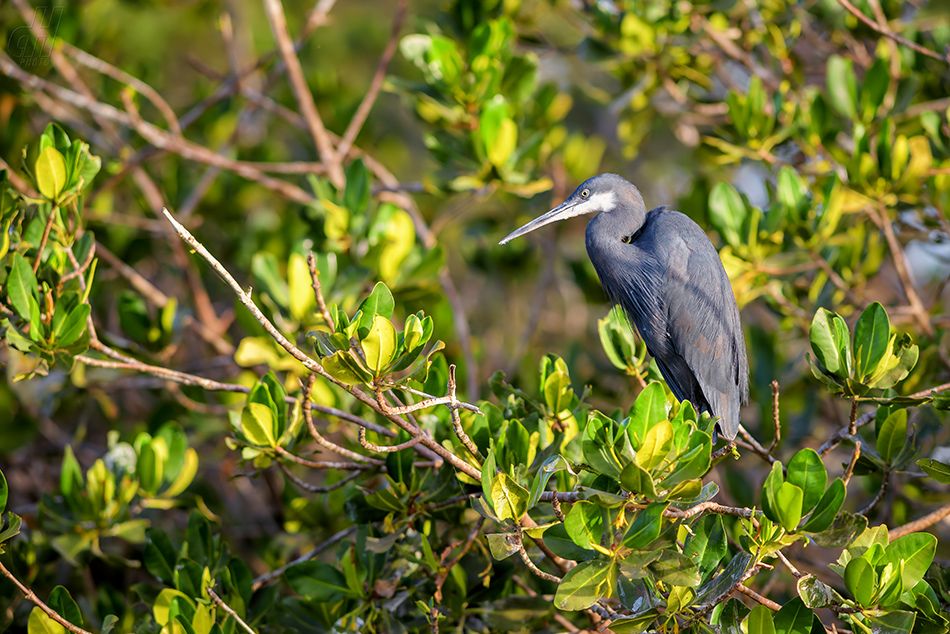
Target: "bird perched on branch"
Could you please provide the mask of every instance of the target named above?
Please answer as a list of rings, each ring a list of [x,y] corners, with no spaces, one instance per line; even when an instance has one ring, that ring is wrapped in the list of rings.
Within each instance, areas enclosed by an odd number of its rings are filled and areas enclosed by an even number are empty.
[[[722,436],[731,441],[738,432],[740,406],[748,400],[748,363],[736,299],[720,258],[705,232],[685,214],[663,207],[647,211],[638,188],[617,174],[602,174],[586,180],[562,204],[506,236],[500,245],[548,224],[581,215],[596,214],[586,228],[586,249],[610,302],[620,305],[641,336],[672,392],[680,400],[688,400],[699,410],[720,417],[717,426]]]

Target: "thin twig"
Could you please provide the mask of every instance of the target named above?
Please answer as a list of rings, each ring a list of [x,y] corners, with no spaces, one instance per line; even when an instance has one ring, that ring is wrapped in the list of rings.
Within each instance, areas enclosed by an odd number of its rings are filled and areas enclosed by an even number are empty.
[[[327,167],[329,179],[338,189],[342,189],[345,179],[341,161],[332,143],[314,102],[313,96],[307,84],[292,40],[287,29],[286,18],[280,0],[264,0],[264,7],[280,53],[285,65],[290,82],[298,104],[305,119],[321,159]]]
[[[295,463],[314,469],[328,469],[364,471],[379,468],[379,465],[372,464],[365,462],[344,462],[322,461],[311,461],[296,455],[278,445],[274,449],[277,454]]]
[[[844,485],[847,486],[853,474],[854,469],[861,454],[861,450],[862,444],[860,440],[855,440],[855,445],[850,462],[847,467],[842,479]]]
[[[322,486],[317,486],[310,484],[293,474],[287,465],[282,462],[277,462],[279,468],[283,471],[285,475],[301,488],[311,493],[327,493],[340,488],[352,480],[361,475],[361,471],[355,471],[336,482],[330,485]]]
[[[950,64],[950,59],[940,55],[920,45],[894,33],[889,29],[877,24],[862,12],[848,0],[837,0],[841,5],[862,22],[876,32],[901,44],[919,53],[940,61],[944,63]]]
[[[50,207],[50,214],[48,218],[39,244],[37,248],[37,255],[33,265],[33,269],[34,275],[38,270],[42,259],[42,255],[48,241],[48,238],[59,207],[55,204]]]
[[[453,567],[458,564],[461,559],[467,552],[475,541],[485,522],[485,518],[481,517],[470,532],[460,551],[457,554],[449,563],[445,565],[444,569],[437,577],[435,581],[436,591],[434,595],[435,601],[441,603],[442,599],[442,588]]]
[[[765,449],[741,424],[739,427],[739,433],[745,440],[753,451],[760,456],[770,464],[776,462],[776,459],[771,455],[770,450]]]
[[[409,440],[399,444],[391,446],[380,446],[369,442],[366,438],[366,431],[364,427],[359,427],[358,434],[358,438],[360,445],[370,451],[381,453],[391,453],[414,447],[425,438],[425,432],[420,433]]]
[[[884,206],[882,205],[877,208],[869,207],[869,213],[879,226],[884,234],[893,258],[895,269],[900,279],[911,309],[919,326],[930,337],[934,337],[934,330],[929,318],[928,312],[922,303],[910,277],[907,267],[903,250],[894,233],[893,227]],[[839,0],[839,2],[847,3],[847,0]]]
[[[372,464],[381,465],[385,463],[376,459],[367,457],[336,444],[324,437],[317,429],[313,419],[312,412],[313,405],[311,399],[312,387],[314,383],[315,375],[309,374],[306,382],[301,381],[301,385],[303,389],[303,413],[311,435],[317,443],[325,448],[338,454],[355,460]],[[358,427],[365,433],[365,427],[361,425]]]
[[[774,436],[767,452],[771,455],[780,441],[781,437],[781,427],[779,401],[780,386],[777,380],[771,381],[772,397],[772,408],[773,418]]]
[[[50,618],[68,630],[76,634],[90,634],[92,633],[68,621],[47,605],[29,588],[24,585],[0,562],[0,572],[12,582],[24,595],[26,599],[32,602],[44,612]]]
[[[796,566],[792,564],[784,554],[779,550],[775,552],[778,557],[793,575],[797,578],[801,578],[805,576]]]
[[[884,471],[881,486],[875,498],[864,508],[857,512],[857,514],[866,516],[874,510],[880,503],[883,499],[888,489],[891,475],[891,471]]]
[[[850,422],[849,425],[841,428],[833,434],[831,438],[827,441],[819,448],[818,453],[822,456],[826,455],[841,443],[844,439],[854,437],[850,432]],[[874,421],[875,416],[875,412],[870,412],[859,417],[853,426],[857,430]]]
[[[950,504],[938,509],[923,517],[896,528],[889,531],[889,539],[891,541],[908,534],[924,530],[950,516]]]
[[[311,250],[308,256],[307,260],[316,302],[321,314],[331,331],[336,331],[336,326],[330,314],[323,295],[321,283],[319,279],[319,272],[316,267],[315,256]]]
[[[356,532],[358,526],[352,526],[338,532],[308,552],[280,567],[263,574],[256,578],[252,585],[252,590],[256,591],[261,587],[272,580],[279,577],[290,567],[294,565],[314,558],[329,548]]]
[[[849,417],[849,423],[848,432],[850,436],[854,436],[857,432],[857,417],[858,401],[855,397],[852,400],[850,412]]]
[[[779,611],[782,606],[768,598],[764,597],[746,586],[740,584],[736,586],[736,590],[748,596],[763,605],[774,611]]]
[[[389,40],[381,56],[369,88],[349,124],[337,148],[337,152],[340,157],[345,157],[348,153],[374,105],[384,81],[387,67],[396,50],[400,33],[408,5],[408,0],[399,0],[397,7]]]
[[[478,459],[480,463],[484,463],[485,459],[477,447],[462,427],[460,416],[458,411],[461,404],[456,397],[456,383],[455,374],[456,366],[452,363],[449,367],[448,388],[450,401],[449,405],[451,412],[453,423],[453,427],[456,435],[472,455]]]
[[[214,603],[220,607],[240,625],[244,630],[250,634],[257,634],[245,621],[241,619],[233,609],[229,606],[217,595],[212,587],[209,586],[205,588],[208,594]]]
[[[523,561],[532,573],[544,580],[556,583],[560,583],[562,579],[554,575],[545,572],[539,569],[530,559],[522,541],[519,536],[518,541],[519,553]]]

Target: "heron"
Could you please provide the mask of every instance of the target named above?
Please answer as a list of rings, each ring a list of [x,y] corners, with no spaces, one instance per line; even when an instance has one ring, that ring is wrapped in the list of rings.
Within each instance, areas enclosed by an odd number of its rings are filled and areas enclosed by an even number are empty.
[[[563,203],[511,233],[498,243],[503,244],[553,222],[595,213],[586,228],[586,249],[610,303],[620,306],[641,337],[674,395],[681,401],[688,400],[698,409],[719,418],[713,431],[714,443],[717,431],[730,442],[739,430],[740,407],[748,401],[748,362],[736,298],[718,253],[704,231],[690,217],[664,206],[647,211],[638,188],[618,174],[601,174],[584,181]]]

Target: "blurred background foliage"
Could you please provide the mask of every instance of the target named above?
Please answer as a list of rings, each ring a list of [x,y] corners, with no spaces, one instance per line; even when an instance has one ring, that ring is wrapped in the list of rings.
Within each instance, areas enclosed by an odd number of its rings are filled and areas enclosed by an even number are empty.
[[[284,3],[290,35],[302,38],[298,56],[318,113],[341,155],[337,172],[316,150],[312,125],[277,55],[266,3],[105,0],[39,5],[13,0],[0,4],[0,154],[14,191],[60,199],[61,217],[45,202],[27,214],[0,207],[3,233],[36,245],[49,219],[54,250],[37,272],[38,285],[63,289],[70,268],[67,247],[82,264],[94,238],[96,263],[89,299],[100,340],[140,361],[251,387],[271,369],[270,402],[299,390],[305,372],[240,306],[210,268],[188,255],[157,210],[167,205],[254,296],[280,330],[308,351],[313,330],[332,332],[313,298],[306,254],[313,250],[327,302],[351,318],[381,280],[392,290],[390,317],[396,325],[432,317],[422,342],[445,341],[443,355],[434,355],[427,391],[444,390],[448,362],[458,365],[459,397],[472,403],[517,389],[547,397],[545,353],[557,353],[575,392],[601,411],[627,410],[643,387],[635,377],[659,378],[635,342],[607,317],[609,307],[585,252],[580,219],[499,248],[497,241],[515,227],[561,202],[580,181],[605,170],[620,173],[639,187],[648,206],[672,205],[707,228],[733,282],[742,313],[753,376],[743,423],[765,446],[774,438],[771,381],[781,384],[783,450],[819,445],[848,423],[852,403],[813,375],[806,357],[815,312],[826,307],[851,324],[877,300],[899,333],[910,333],[919,352],[912,372],[883,397],[927,391],[948,381],[946,280],[950,279],[950,149],[947,3],[894,0],[762,2],[484,0]],[[167,384],[161,377],[72,364],[69,340],[43,354],[8,343],[0,352],[7,379],[0,384],[0,463],[10,485],[10,504],[35,529],[17,554],[37,590],[87,575],[103,584],[82,596],[83,610],[133,621],[123,594],[145,574],[124,563],[146,547],[144,516],[202,542],[209,518],[236,557],[218,542],[205,548],[209,569],[234,576],[232,601],[251,601],[240,580],[278,566],[362,517],[344,510],[348,487],[320,496],[303,494],[245,445],[242,458],[221,440],[230,431],[226,409],[244,404],[244,396]],[[69,507],[70,472],[83,484],[105,478],[103,456],[147,464],[152,480],[126,485],[116,508]],[[46,126],[55,120],[70,139],[88,142],[85,155],[102,160],[94,181],[67,182],[49,197],[35,166],[63,138]],[[946,487],[908,476],[870,514],[875,523],[904,524],[946,496]],[[713,471],[730,503],[753,506],[768,465],[745,451],[740,462]],[[909,410],[917,457],[946,460],[950,436],[943,411],[927,405]],[[180,590],[176,540],[153,547],[151,574]],[[318,380],[313,398],[326,407],[363,411],[345,392]],[[177,478],[196,447],[201,460],[184,497]],[[872,465],[858,495],[873,499],[886,470]],[[380,91],[364,124],[351,126],[375,78]],[[56,553],[83,564],[82,571],[49,565]],[[123,580],[101,581],[99,565],[127,571]],[[69,523],[95,522],[109,520],[77,538]],[[1,245],[9,281],[17,245]],[[430,426],[450,423],[444,411],[426,415]],[[347,437],[342,420],[333,418],[327,433]],[[22,609],[5,612],[4,623],[22,624]],[[99,534],[132,545],[100,546]],[[501,596],[485,578],[488,601]],[[293,618],[321,620],[302,608]],[[79,464],[62,469],[64,451]],[[331,341],[318,354],[338,354]],[[950,558],[943,540],[936,557]]]

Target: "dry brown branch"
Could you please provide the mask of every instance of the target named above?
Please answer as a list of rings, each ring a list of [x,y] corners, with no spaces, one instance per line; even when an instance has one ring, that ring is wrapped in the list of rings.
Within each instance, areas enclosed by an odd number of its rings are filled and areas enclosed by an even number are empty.
[[[776,459],[772,456],[770,450],[765,449],[741,424],[739,427],[739,433],[747,443],[749,448],[770,464],[776,462]]]
[[[779,383],[775,380],[771,381],[772,399],[772,407],[773,421],[774,437],[768,449],[770,456],[781,440],[781,432],[780,409],[779,405],[780,387]]]
[[[414,447],[426,436],[425,432],[421,431],[416,436],[405,442],[391,446],[381,446],[370,443],[366,438],[366,428],[360,427],[358,431],[358,438],[360,445],[370,451],[381,453],[391,453]]]
[[[285,64],[288,76],[297,101],[323,163],[327,166],[328,174],[331,181],[338,189],[343,187],[345,180],[341,161],[333,145],[317,110],[312,94],[307,85],[294,44],[289,35],[281,0],[264,0],[264,7],[281,56]]]
[[[457,554],[449,563],[445,565],[444,569],[437,577],[435,581],[436,589],[434,596],[436,602],[442,602],[442,587],[446,580],[452,569],[468,551],[477,537],[485,523],[485,518],[481,517],[470,532],[460,551]]]
[[[345,457],[370,464],[383,465],[384,463],[376,459],[367,457],[338,445],[325,438],[317,429],[313,419],[312,413],[313,405],[310,397],[315,376],[311,373],[305,383],[301,382],[303,390],[303,409],[305,420],[311,435],[318,444],[331,451]],[[361,435],[365,435],[365,426],[361,425],[359,427]]]
[[[921,531],[941,521],[950,515],[950,503],[919,519],[915,520],[889,531],[889,537],[890,541],[911,533]]]
[[[32,602],[53,620],[74,634],[90,634],[92,633],[68,621],[43,602],[32,590],[24,585],[0,562],[0,572],[12,582],[22,592],[26,599]]]
[[[543,571],[538,568],[531,560],[520,537],[520,532],[517,537],[518,539],[519,553],[522,560],[533,574],[544,580],[560,584],[561,578]]]
[[[847,486],[853,474],[856,463],[860,456],[862,444],[860,440],[855,440],[855,446],[849,463],[843,476],[842,480],[845,486]]]
[[[298,456],[292,453],[280,446],[273,448],[277,454],[297,464],[314,469],[328,469],[349,470],[364,471],[379,468],[378,465],[371,464],[367,462],[344,462],[322,461],[312,461]]]
[[[330,492],[343,486],[360,475],[361,471],[357,470],[333,484],[325,486],[316,486],[310,484],[298,477],[282,462],[277,462],[279,467],[289,479],[293,481],[299,487],[311,493],[316,493],[321,494]]]
[[[78,62],[86,67],[101,73],[133,88],[148,99],[160,112],[168,124],[170,131],[178,137],[182,134],[181,127],[173,110],[160,93],[144,82],[109,63],[86,52],[66,42],[61,41],[62,50]]]
[[[882,205],[876,209],[872,207],[868,209],[869,214],[884,234],[893,258],[894,265],[902,284],[905,294],[919,326],[929,337],[934,337],[933,327],[930,321],[928,312],[923,305],[918,295],[908,272],[903,249],[895,236],[892,224],[886,212],[886,208]],[[839,0],[838,1],[846,4],[847,0]]]
[[[272,580],[281,576],[290,566],[310,560],[314,558],[329,548],[356,532],[358,526],[353,526],[338,532],[320,544],[310,551],[279,568],[270,571],[261,575],[254,580],[252,588],[255,591]]]
[[[448,388],[448,395],[450,399],[449,406],[452,417],[454,430],[457,436],[469,452],[478,459],[480,463],[484,463],[485,458],[471,439],[462,427],[460,416],[458,411],[462,404],[456,399],[456,383],[455,374],[456,366],[452,363],[449,367]]]
[[[774,611],[780,610],[782,606],[775,602],[759,594],[750,588],[741,584],[736,586],[736,590],[748,596],[763,605]]]
[[[891,471],[884,471],[880,488],[874,499],[865,507],[857,512],[858,514],[866,516],[874,510],[880,503],[883,499],[888,489],[891,475]]]
[[[950,65],[950,59],[940,55],[916,43],[896,34],[884,25],[879,25],[867,16],[848,0],[837,0],[843,7],[862,22],[876,32],[901,44],[921,54],[940,61]]]
[[[851,424],[846,427],[843,427],[834,433],[831,438],[827,441],[819,448],[818,453],[822,456],[826,455],[840,444],[844,439],[854,437],[850,432]],[[875,412],[869,412],[858,418],[854,424],[855,431],[874,421]]]
[[[336,327],[334,322],[330,314],[322,292],[322,287],[319,278],[319,272],[316,267],[316,261],[312,250],[308,256],[307,260],[308,266],[312,281],[312,286],[314,293],[316,302],[321,315],[331,331],[335,331]]]
[[[205,588],[208,594],[211,598],[214,604],[220,607],[241,626],[244,630],[250,634],[257,634],[246,622],[241,619],[233,609],[229,606],[217,595],[212,587],[209,586]]]
[[[409,0],[399,0],[396,10],[391,33],[378,64],[369,88],[350,122],[337,147],[337,151],[340,157],[346,157],[371,110],[377,98],[385,78],[386,70],[396,50],[399,36],[406,13]]]

